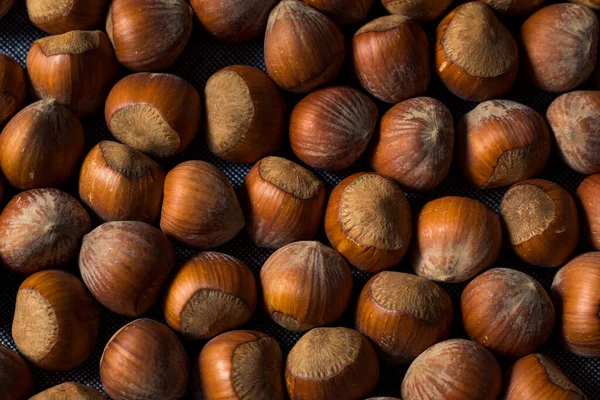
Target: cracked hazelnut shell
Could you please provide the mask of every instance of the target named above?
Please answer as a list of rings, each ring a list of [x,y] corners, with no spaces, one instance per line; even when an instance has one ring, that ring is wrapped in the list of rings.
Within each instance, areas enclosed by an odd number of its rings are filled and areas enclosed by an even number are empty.
[[[0,53],[0,126],[7,121],[17,112],[18,112],[25,103],[27,87],[24,70],[15,60],[7,55]],[[3,14],[0,10],[0,16]]]
[[[451,4],[453,0],[382,0],[383,5],[389,13],[403,15],[420,22],[430,22],[441,16]]]
[[[528,15],[537,9],[543,4],[545,0],[478,0],[487,5],[495,11],[500,14],[512,17]]]
[[[96,390],[87,386],[78,383],[70,382],[66,382],[50,388],[30,398],[29,400],[106,400],[106,397]]]
[[[352,0],[348,1],[342,0],[302,0],[303,2],[325,14],[333,20],[336,24],[341,25],[358,23],[365,20],[375,0]]]
[[[21,356],[9,348],[4,346],[0,345],[0,398],[7,400],[22,400],[29,399],[34,389],[34,384],[32,375],[26,363]]]
[[[109,1],[110,0],[26,0],[27,10],[30,21],[41,30],[51,34],[60,34],[76,30],[87,30],[99,28],[104,18]]]

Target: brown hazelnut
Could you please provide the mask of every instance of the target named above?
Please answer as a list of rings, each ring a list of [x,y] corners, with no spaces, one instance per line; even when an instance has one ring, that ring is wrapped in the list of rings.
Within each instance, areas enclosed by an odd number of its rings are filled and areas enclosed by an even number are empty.
[[[453,0],[382,0],[382,2],[387,11],[393,14],[403,15],[417,21],[424,22],[430,22],[440,17],[445,10],[449,7]]]
[[[23,189],[58,186],[66,182],[77,168],[85,150],[85,139],[82,125],[73,113],[52,99],[45,99],[31,104],[14,116],[4,128],[0,137],[0,167],[4,175],[10,184],[16,188]]]
[[[518,360],[505,375],[505,388],[502,400],[542,399],[547,400],[588,400],[578,387],[577,388],[551,359],[541,354],[531,354]]]
[[[106,397],[96,390],[84,385],[72,382],[68,382],[53,387],[42,392],[30,398],[29,400],[106,400]]]
[[[112,0],[106,22],[106,31],[114,47],[115,53],[119,62],[130,70],[138,72],[144,71],[148,72],[166,69],[176,61],[183,51],[191,35],[193,20],[193,12],[186,0]]]
[[[295,107],[291,115],[289,130],[290,142],[293,151],[300,160],[313,167],[330,171],[337,171],[347,168],[357,160],[365,150],[378,122],[378,109],[374,102],[366,95],[350,87],[332,87],[313,92],[299,102]]]
[[[91,224],[90,217],[80,203],[68,194],[57,189],[47,188],[30,190],[22,192],[13,197],[8,203],[0,215],[0,259],[2,264],[12,272],[29,275],[44,269],[54,268],[64,265],[76,257],[83,236],[91,230]]]
[[[394,397],[393,397],[372,397],[365,400],[402,400]]]
[[[7,14],[10,10],[14,2],[14,0],[0,0],[0,18]]]
[[[496,400],[500,394],[502,387],[502,374],[499,364],[491,353],[477,342],[461,339],[451,339],[432,346],[419,356],[410,366],[402,383],[401,391],[403,400],[426,400],[433,399],[456,400]]]
[[[418,23],[402,15],[383,16],[370,22],[357,31],[352,40],[354,69],[360,83],[370,94],[383,101],[390,103],[396,103],[411,97],[419,96],[427,90],[430,80],[430,65],[429,44],[426,34]]]
[[[83,281],[96,299],[107,308],[116,313],[132,317],[137,317],[149,310],[158,300],[163,286],[175,262],[175,249],[161,231],[143,222],[131,221],[122,222],[110,222],[102,224],[84,237],[79,257],[79,268]]]
[[[308,332],[294,345],[287,358],[285,374],[288,394],[291,400],[315,399],[330,400],[340,399],[355,400],[363,399],[367,395],[375,388],[379,375],[379,366],[376,354],[370,342],[360,332],[347,328],[339,327],[337,328],[315,328]]]
[[[16,353],[7,347],[0,345],[0,397],[4,400],[24,400],[29,398],[33,391],[34,385],[32,374],[24,360]]]
[[[191,339],[208,339],[228,330],[236,328],[248,322],[256,308],[257,296],[255,279],[250,269],[238,259],[225,254],[213,252],[198,253],[186,261],[176,272],[166,290],[164,306],[164,313],[167,324],[176,331]]]
[[[238,400],[246,399],[259,400],[284,400],[283,371],[283,358],[281,350],[276,340],[264,333],[238,330],[224,333],[214,338],[205,345],[197,359],[191,381],[192,393],[194,400],[219,400],[223,399]]]
[[[34,94],[37,98],[53,98],[80,117],[85,116],[95,111],[102,109],[109,91],[118,78],[119,68],[113,49],[106,35],[100,31],[72,31],[61,35],[50,36],[36,40],[31,47],[27,57],[27,69]]]
[[[354,266],[363,272],[373,273],[388,269],[399,263],[407,252],[412,235],[412,225],[410,205],[402,190],[392,181],[373,173],[358,173],[348,177],[335,187],[330,196],[325,216],[325,230],[330,243]]]
[[[549,131],[545,119],[530,107],[509,100],[490,100],[480,104],[461,118],[456,130],[457,146],[457,157],[460,168],[467,179],[478,188],[489,189],[510,185],[533,177],[541,173],[547,162],[551,152],[551,143]]]
[[[565,263],[574,251],[579,241],[579,226],[577,210],[574,200],[568,192],[557,184],[545,180],[537,179],[524,181],[513,186],[504,194],[499,211],[509,238],[512,250],[523,260],[531,264],[542,267],[556,267]]]
[[[165,174],[159,164],[140,152],[120,143],[108,141],[102,141],[92,148],[86,157],[81,168],[79,180],[79,195],[83,201],[101,221],[129,220],[136,220],[151,223],[157,219],[160,213],[163,185]]]
[[[264,264],[260,272],[260,280],[262,285],[265,310],[272,320],[290,331],[302,332],[317,326],[331,324],[340,318],[348,306],[352,292],[352,275],[350,269],[342,257],[334,250],[315,241],[303,241],[289,244],[274,252]]]
[[[451,113],[444,104],[435,99],[427,97],[419,97],[403,101],[386,112],[382,118],[379,129],[373,139],[372,151],[370,157],[371,164],[376,172],[382,175],[393,179],[405,188],[415,191],[426,191],[437,187],[448,175],[451,165],[454,146],[454,123]]]
[[[220,158],[233,162],[244,163],[253,163],[265,156],[273,154],[278,150],[282,142],[284,133],[286,116],[286,106],[284,100],[276,87],[266,74],[252,66],[236,65],[222,69],[211,76],[208,81],[205,88],[205,95],[207,119],[206,130],[206,140],[209,150]]]
[[[583,234],[595,250],[600,250],[600,209],[598,206],[598,198],[600,198],[600,174],[596,174],[588,177],[582,181],[577,189],[576,194],[580,203],[582,230]]]
[[[12,336],[19,351],[26,359],[39,368],[55,371],[63,371],[71,369],[81,364],[91,355],[98,334],[100,323],[100,307],[79,279],[67,272],[56,270],[48,270],[34,273],[22,283],[18,290],[12,327]]]
[[[600,9],[600,1],[598,0],[568,0],[572,3],[574,3],[584,5],[593,9]]]
[[[515,16],[520,16],[527,15],[531,13],[537,9],[543,4],[545,0],[478,0],[486,4],[490,7],[496,12],[505,15],[514,17]]]
[[[489,7],[480,2],[469,2],[459,6],[442,20],[437,29],[437,42],[435,52],[435,69],[440,79],[446,88],[455,95],[465,100],[482,102],[489,99],[501,97],[509,91],[513,84],[517,75],[519,66],[518,48],[516,42],[510,33],[497,18]]]
[[[365,20],[375,0],[352,0],[348,1],[344,0],[301,0],[305,3],[325,14],[335,22],[340,25],[358,23]]]
[[[493,264],[500,254],[502,243],[502,230],[500,222],[495,212],[479,201],[462,197],[448,196],[428,202],[420,211],[416,220],[415,234],[411,250],[410,261],[412,267],[417,275],[436,281],[447,282],[463,282],[470,279]]]
[[[567,350],[582,357],[600,357],[600,317],[598,313],[598,304],[600,304],[600,293],[598,289],[600,282],[600,252],[590,252],[576,257],[557,273],[552,284],[551,292],[557,309],[558,321],[558,334]]]
[[[189,376],[189,361],[186,353],[181,343],[177,337],[168,327],[154,320],[143,318],[127,324],[114,334],[105,347],[100,362],[100,376],[104,390],[114,400],[146,399],[175,400],[180,398],[185,394]]]
[[[565,92],[573,89],[583,83],[592,74],[596,62],[600,27],[598,19],[591,9],[579,5],[563,3],[550,5],[536,12],[525,21],[521,28],[521,36],[524,52],[524,62],[529,78],[534,85],[549,92]]]
[[[26,96],[26,85],[25,74],[21,66],[12,58],[4,54],[0,53],[0,126],[7,121],[22,107],[25,102]],[[0,10],[0,16],[3,14]]]
[[[555,321],[555,312],[551,301],[543,287],[531,277],[519,271],[503,268],[495,268],[480,275],[469,283],[461,295],[461,308],[463,325],[468,336],[486,347],[495,353],[505,357],[518,358],[533,352],[544,344],[552,332]]]
[[[138,150],[158,158],[171,156],[185,149],[194,139],[199,131],[201,119],[201,107],[200,96],[194,87],[183,79],[171,74],[162,74],[136,73],[128,76],[119,81],[112,89],[107,99],[105,110],[105,120],[112,134],[120,141]]]
[[[109,0],[26,0],[27,10],[30,21],[36,26],[46,32],[52,34],[60,34],[75,30],[86,30],[99,28],[104,17]]]
[[[179,164],[168,173],[164,185],[164,197],[160,222],[161,229],[167,236],[189,247],[197,249],[208,249],[217,247],[231,240],[243,229],[245,222],[242,211],[234,191],[226,176],[215,166],[206,162],[193,160]]]
[[[328,17],[300,1],[294,0],[282,0],[271,12],[268,21],[264,45],[265,64],[269,75],[279,86],[285,90],[298,93],[308,93],[317,87],[327,83],[337,76],[344,62],[346,51],[344,38],[340,30]]]

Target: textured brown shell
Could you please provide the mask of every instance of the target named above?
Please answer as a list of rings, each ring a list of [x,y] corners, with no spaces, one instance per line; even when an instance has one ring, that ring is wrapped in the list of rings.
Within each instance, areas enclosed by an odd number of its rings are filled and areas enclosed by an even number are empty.
[[[539,8],[546,0],[478,0],[486,4],[493,9],[496,13],[502,14],[513,17],[527,15]]]
[[[389,13],[403,15],[420,22],[430,22],[440,17],[451,4],[453,0],[382,0],[382,3]]]
[[[329,17],[335,22],[340,25],[357,23],[365,20],[375,0],[354,0],[349,2],[345,0],[301,0]]]
[[[106,400],[106,397],[96,390],[81,384],[71,382],[67,382],[48,389],[30,398],[29,400]]]
[[[581,218],[582,232],[586,239],[596,250],[600,250],[600,207],[598,207],[598,199],[600,195],[600,174],[595,174],[583,180],[577,189],[576,194],[580,208],[581,214]]]
[[[26,96],[26,87],[25,74],[22,67],[12,58],[4,54],[0,54],[0,126],[7,121],[23,106]],[[0,9],[0,16],[3,14]]]
[[[77,30],[87,30],[100,28],[109,0],[26,0],[28,15],[31,22],[36,26],[46,32],[52,34],[59,34]]]

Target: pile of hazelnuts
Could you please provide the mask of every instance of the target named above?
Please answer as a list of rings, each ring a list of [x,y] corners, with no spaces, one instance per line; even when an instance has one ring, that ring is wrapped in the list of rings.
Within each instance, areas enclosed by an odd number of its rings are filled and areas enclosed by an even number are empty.
[[[105,393],[115,400],[176,400],[188,393],[195,399],[295,400],[366,399],[379,380],[379,360],[410,367],[398,385],[404,400],[587,399],[549,357],[536,353],[553,332],[567,350],[581,357],[600,357],[600,91],[573,91],[595,74],[600,25],[594,8],[600,8],[600,0],[544,5],[544,0],[484,0],[451,5],[451,0],[381,0],[390,14],[364,24],[374,0],[190,0],[101,0],[26,0],[30,22],[51,35],[33,42],[26,60],[27,73],[14,59],[0,54],[0,170],[13,195],[0,213],[0,262],[5,272],[24,276],[17,294],[11,333],[20,355],[0,345],[0,400],[30,399],[35,387],[27,363],[48,371],[67,371],[83,363],[96,348],[102,307],[135,320],[116,332],[104,349],[98,370]],[[180,57],[190,37],[195,13],[206,33],[219,41],[238,42],[264,36],[265,73],[251,66],[233,65],[212,74],[201,95],[187,80],[162,72]],[[454,196],[438,198],[413,211],[403,191],[426,192],[438,187],[450,172],[453,158],[465,179],[478,189],[507,188],[497,213],[477,200]],[[158,162],[184,151],[202,134],[209,151],[228,162],[254,164],[237,193],[223,172],[208,162],[193,159],[166,171]],[[245,262],[214,250],[245,230],[255,246],[275,250],[262,266],[257,280]],[[559,94],[544,117],[527,105],[500,99],[512,88],[519,70],[536,88]],[[305,332],[285,358],[276,340],[265,333],[242,329],[255,312],[259,302],[273,322],[292,332]],[[574,197],[556,183],[535,178],[544,170],[554,146],[568,167],[587,176]],[[429,88],[432,66],[443,85],[458,98],[480,103],[455,124],[449,109],[438,100],[422,96]],[[503,244],[524,262],[540,268],[559,268],[549,293],[529,274],[495,265]],[[114,141],[100,141],[87,154],[81,118],[102,110]],[[105,399],[99,391],[76,383],[65,383],[35,395],[32,399]],[[324,183],[305,166],[337,173],[353,165],[364,154],[374,172],[359,172],[344,179],[327,195]],[[348,61],[362,90],[347,86],[328,86]],[[435,282],[465,283],[457,316],[448,293]],[[352,268],[372,275],[352,305]],[[421,24],[440,20],[431,61],[430,43]],[[596,251],[573,257],[581,232]],[[192,361],[181,340],[207,342]],[[517,38],[500,22],[514,17],[523,23]],[[281,90],[305,96],[289,112]],[[298,162],[275,156],[287,139]],[[200,252],[177,264],[175,245]],[[159,304],[166,323],[141,317]],[[349,50],[339,25],[356,26]],[[470,340],[450,338],[453,324],[461,324]],[[350,308],[354,329],[334,326]],[[78,174],[78,194],[59,189]],[[329,244],[313,240],[323,225]],[[12,0],[0,0],[0,16],[10,8]],[[497,359],[511,360],[511,367],[503,373]],[[392,271],[398,264],[412,268],[411,273]],[[37,101],[25,106],[27,91]],[[383,102],[392,107],[379,118]],[[64,270],[77,262],[78,274]],[[121,79],[123,67],[133,72]]]

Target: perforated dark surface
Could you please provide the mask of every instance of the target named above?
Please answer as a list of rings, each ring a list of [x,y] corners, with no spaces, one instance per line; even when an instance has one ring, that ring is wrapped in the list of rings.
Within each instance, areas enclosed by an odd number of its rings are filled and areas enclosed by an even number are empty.
[[[202,93],[205,83],[211,74],[224,67],[234,64],[248,64],[264,69],[262,50],[262,39],[240,44],[223,44],[210,41],[196,23],[189,45],[176,65],[168,71],[187,79]],[[102,316],[101,334],[92,357],[79,367],[65,373],[51,373],[31,367],[38,391],[65,381],[74,381],[86,384],[97,389],[101,389],[98,373],[98,365],[104,345],[119,328],[131,320],[105,310]],[[0,51],[11,56],[24,65],[29,47],[34,40],[45,35],[29,23],[23,2],[19,0],[10,13],[0,20]],[[587,359],[574,356],[561,349],[553,338],[540,350],[557,362],[568,376],[585,392],[589,399],[600,399],[600,360]],[[426,201],[448,195],[458,195],[480,200],[496,211],[505,189],[482,191],[469,186],[453,167],[448,179],[434,192],[423,194],[407,193],[414,213]],[[236,190],[240,186],[251,165],[236,165],[221,160],[208,153],[201,134],[197,141],[181,154],[162,163],[167,170],[186,159],[199,159],[209,161],[224,171]],[[23,278],[8,273],[0,268],[0,344],[15,348],[10,333],[17,289]],[[231,242],[217,250],[233,255],[247,263],[257,277],[261,266],[272,252],[256,248],[243,232]],[[260,308],[245,328],[265,332],[276,338],[286,354],[301,335],[288,332],[268,319]],[[506,98],[527,104],[543,114],[554,97],[530,88],[520,78]],[[584,177],[569,169],[554,153],[542,177],[555,182],[573,192]],[[505,249],[495,266],[510,267],[521,270],[533,276],[548,290],[557,270],[536,268],[526,265]],[[382,365],[379,383],[373,395],[399,396],[399,387],[407,366]],[[476,105],[458,100],[443,89],[435,77],[427,95],[437,98],[448,105],[456,120]],[[88,150],[100,140],[113,139],[106,127],[102,112],[83,120]],[[362,159],[352,167],[338,174],[314,171],[325,183],[329,193],[340,180],[355,172],[369,170],[368,164]],[[357,295],[370,275],[354,271],[354,300],[341,324],[351,326],[351,317]],[[459,312],[458,299],[465,284],[442,284],[453,299],[457,317]],[[358,87],[347,65],[336,82]],[[191,360],[196,357],[203,343],[187,343]],[[461,318],[455,318],[453,337],[465,336],[457,322]],[[194,254],[191,250],[178,248],[178,260]],[[370,19],[385,12],[377,2],[371,14]],[[160,309],[154,309],[147,316],[163,321]],[[64,188],[76,196],[75,178]],[[287,96],[290,109],[301,97]],[[436,23],[425,26],[432,40]],[[515,31],[519,25],[519,20],[505,23]],[[350,38],[357,27],[345,28],[346,37]],[[288,148],[281,150],[282,155],[295,159]],[[381,115],[390,107],[378,102]],[[402,263],[396,269],[409,272],[409,267]],[[578,248],[578,253],[591,250],[583,244]],[[76,264],[65,267],[72,272],[77,273]],[[328,243],[322,231],[317,239]]]

